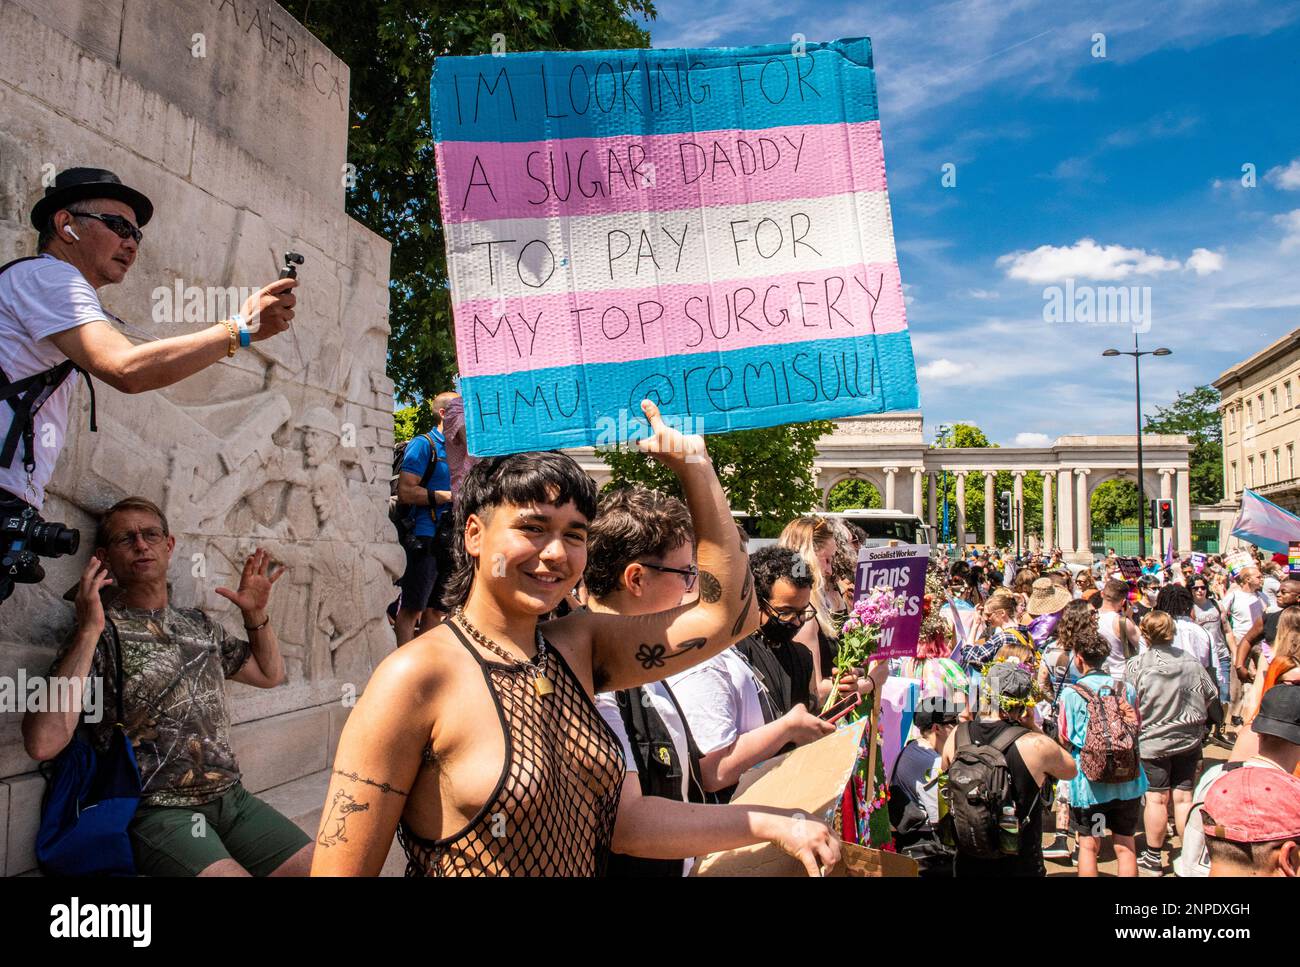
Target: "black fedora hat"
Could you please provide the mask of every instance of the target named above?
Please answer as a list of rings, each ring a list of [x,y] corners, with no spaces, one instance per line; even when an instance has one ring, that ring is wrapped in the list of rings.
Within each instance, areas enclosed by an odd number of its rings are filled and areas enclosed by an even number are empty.
[[[134,211],[138,228],[146,225],[153,215],[153,205],[144,194],[125,185],[115,173],[104,169],[81,167],[73,167],[58,173],[52,186],[46,188],[44,195],[31,210],[30,219],[34,229],[42,230],[53,213],[81,200],[88,199],[112,199],[124,202]]]

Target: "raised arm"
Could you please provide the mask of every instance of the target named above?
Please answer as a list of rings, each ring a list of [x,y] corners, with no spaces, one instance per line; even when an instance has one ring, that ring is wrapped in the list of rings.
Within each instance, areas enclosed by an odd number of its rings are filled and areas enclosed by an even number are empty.
[[[680,479],[696,536],[700,594],[694,603],[658,614],[635,616],[584,614],[565,618],[590,630],[593,680],[597,691],[620,690],[658,680],[692,666],[716,654],[758,628],[759,618],[746,551],[743,547],[725,495],[710,460],[702,436],[686,436],[664,424],[656,405],[647,400],[641,403],[654,435],[637,443],[639,447],[669,467]]]
[[[437,683],[420,651],[408,647],[389,655],[374,672],[341,735],[324,806],[312,864],[312,876],[377,876],[384,863],[421,763],[421,752],[432,731],[430,708]]]
[[[89,373],[123,393],[137,393],[168,386],[188,377],[227,357],[231,333],[225,323],[218,323],[197,332],[136,345],[106,321],[97,321],[62,331],[51,336],[51,340],[63,354]],[[256,315],[261,325],[251,338],[258,341],[284,331],[293,317],[294,295],[290,290],[298,284],[297,279],[284,279],[272,283],[250,296],[242,308],[242,313],[249,321]]]
[[[70,699],[66,704],[60,703],[44,711],[27,711],[22,722],[22,733],[27,754],[36,761],[45,761],[55,758],[71,740],[79,723],[83,706],[83,696],[99,640],[107,624],[100,598],[100,589],[113,583],[109,570],[98,557],[92,556],[83,569],[78,588],[76,627],[72,641],[53,673],[54,678],[73,680],[72,694],[61,692],[60,697]],[[111,715],[106,709],[100,709],[100,714]]]

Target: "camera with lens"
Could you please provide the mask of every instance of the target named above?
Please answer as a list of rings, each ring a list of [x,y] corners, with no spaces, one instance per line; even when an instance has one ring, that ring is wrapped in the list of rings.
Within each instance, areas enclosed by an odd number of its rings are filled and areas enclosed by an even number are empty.
[[[40,562],[41,557],[51,558],[73,554],[78,550],[80,536],[78,530],[66,527],[63,523],[44,521],[32,507],[24,507],[21,511],[8,508],[0,509],[0,602],[5,601],[12,593],[16,583],[34,584],[44,580],[45,572]]]

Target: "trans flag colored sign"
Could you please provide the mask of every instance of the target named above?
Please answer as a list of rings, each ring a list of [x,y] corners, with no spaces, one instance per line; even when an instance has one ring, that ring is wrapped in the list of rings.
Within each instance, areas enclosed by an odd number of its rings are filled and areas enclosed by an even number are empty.
[[[647,432],[638,403],[648,397],[688,432],[712,433],[918,406],[917,388],[888,199],[870,39],[803,46],[525,53],[436,59],[431,84],[439,195],[447,249],[458,361],[471,452],[478,455],[625,442]]]

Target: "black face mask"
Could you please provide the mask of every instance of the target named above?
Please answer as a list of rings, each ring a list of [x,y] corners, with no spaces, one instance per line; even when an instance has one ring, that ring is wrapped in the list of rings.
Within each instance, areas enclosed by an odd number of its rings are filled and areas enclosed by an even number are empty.
[[[802,626],[801,624],[790,624],[775,618],[768,618],[761,626],[762,633],[775,643],[786,644],[791,642]]]

